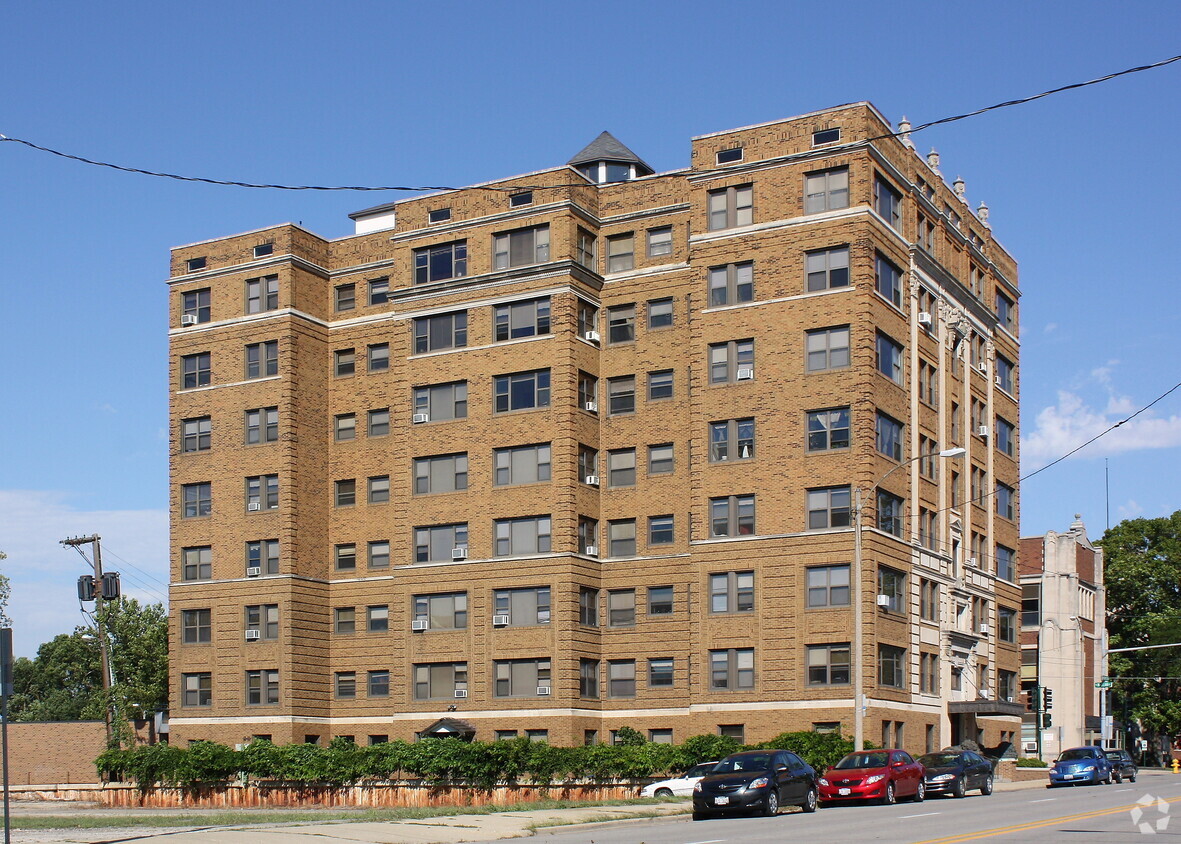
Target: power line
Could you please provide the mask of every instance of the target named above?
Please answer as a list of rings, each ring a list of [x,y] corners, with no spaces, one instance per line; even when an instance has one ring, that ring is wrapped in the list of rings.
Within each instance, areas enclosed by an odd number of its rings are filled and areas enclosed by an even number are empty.
[[[124,172],[182,181],[245,188],[302,191],[353,191],[358,192],[391,191],[414,192],[462,190],[452,186],[407,186],[403,185],[363,186],[290,185],[227,180],[181,175],[100,161],[54,149],[25,140],[0,134],[0,142],[12,142],[56,156],[85,164]],[[916,133],[932,127],[962,120],[996,110],[1027,103],[1056,94],[1105,82],[1123,76],[1162,67],[1181,60],[1179,55],[1161,61],[1122,70],[1089,80],[1070,84],[1025,97],[1002,102],[960,114],[926,122],[910,129],[906,133],[894,132],[869,138],[859,144]],[[516,185],[512,187],[480,186],[469,188],[496,191],[518,191],[524,189],[537,189],[586,186],[585,182],[579,183],[540,185]]]

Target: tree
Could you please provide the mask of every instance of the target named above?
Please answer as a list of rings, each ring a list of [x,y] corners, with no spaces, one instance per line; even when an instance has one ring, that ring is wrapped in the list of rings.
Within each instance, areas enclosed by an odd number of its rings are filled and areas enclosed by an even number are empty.
[[[1165,518],[1125,520],[1107,531],[1100,543],[1104,550],[1104,572],[1110,649],[1181,642],[1181,510]],[[1150,740],[1151,756],[1167,755],[1171,737],[1181,733],[1181,679],[1181,648],[1162,648],[1112,654],[1109,663],[1117,718],[1125,711],[1132,720],[1138,721]]]
[[[128,718],[166,709],[168,701],[168,631],[167,616],[161,604],[140,605],[134,598],[121,598],[114,601],[104,602],[101,619],[109,638],[109,653],[112,678],[111,696],[118,716],[117,723],[125,723]]]
[[[72,634],[61,634],[40,646],[33,661],[23,656],[15,661],[13,674],[14,693],[10,701],[10,717],[16,721],[51,721],[97,719],[103,716],[99,651],[97,643],[88,627],[77,627]]]
[[[12,623],[7,614],[7,609],[11,596],[11,585],[9,579],[6,575],[0,574],[0,627],[11,627]],[[7,555],[2,551],[0,551],[0,561],[6,560]]]

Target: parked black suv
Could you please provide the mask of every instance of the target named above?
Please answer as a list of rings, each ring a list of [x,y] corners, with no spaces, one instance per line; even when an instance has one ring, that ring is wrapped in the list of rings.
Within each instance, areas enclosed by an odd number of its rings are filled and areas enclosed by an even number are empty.
[[[734,810],[760,813],[770,816],[777,814],[781,805],[798,805],[806,812],[813,812],[817,809],[818,795],[815,770],[794,753],[784,750],[764,750],[736,753],[727,757],[693,787],[693,818],[698,821],[710,815]]]
[[[1131,782],[1135,782],[1138,772],[1138,767],[1126,750],[1104,750],[1104,754],[1111,763],[1113,768],[1113,774],[1116,784],[1126,779]]]

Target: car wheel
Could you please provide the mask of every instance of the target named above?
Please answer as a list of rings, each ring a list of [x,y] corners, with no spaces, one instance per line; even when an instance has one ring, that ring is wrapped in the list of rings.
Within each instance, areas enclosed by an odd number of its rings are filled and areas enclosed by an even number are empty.
[[[814,788],[810,788],[807,794],[804,802],[801,806],[803,812],[808,813],[816,812],[818,804],[818,791]]]
[[[1134,783],[1136,782],[1136,775],[1130,775],[1129,778],[1129,782]]]
[[[953,797],[958,798],[964,798],[966,795],[966,786],[964,777],[956,778],[952,791]]]
[[[1114,782],[1117,784],[1122,784],[1123,778],[1123,774],[1117,771],[1113,774]]]
[[[926,790],[925,782],[920,781],[913,799],[915,803],[920,803],[925,800]]]
[[[992,794],[994,789],[994,779],[992,774],[989,774],[986,778],[983,785],[980,790],[982,795],[987,796]]]
[[[707,817],[706,813],[694,811],[692,814],[692,819],[695,821],[701,821],[706,819]]]
[[[763,809],[764,816],[774,816],[778,814],[779,808],[779,800],[776,792],[773,788],[769,793],[767,797]]]
[[[886,790],[881,802],[885,805],[892,805],[896,803],[896,797],[895,786],[893,782],[887,784]]]

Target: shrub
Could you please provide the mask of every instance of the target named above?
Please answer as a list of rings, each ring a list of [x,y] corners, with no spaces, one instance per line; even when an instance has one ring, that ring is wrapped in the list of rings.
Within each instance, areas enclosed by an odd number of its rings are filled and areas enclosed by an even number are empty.
[[[819,772],[837,763],[844,755],[854,750],[854,740],[844,738],[839,732],[823,733],[810,731],[784,732],[759,746],[769,750],[773,748],[791,750]]]
[[[1048,767],[1048,763],[1035,757],[1022,757],[1017,760],[1016,767],[1023,768],[1044,768]]]

